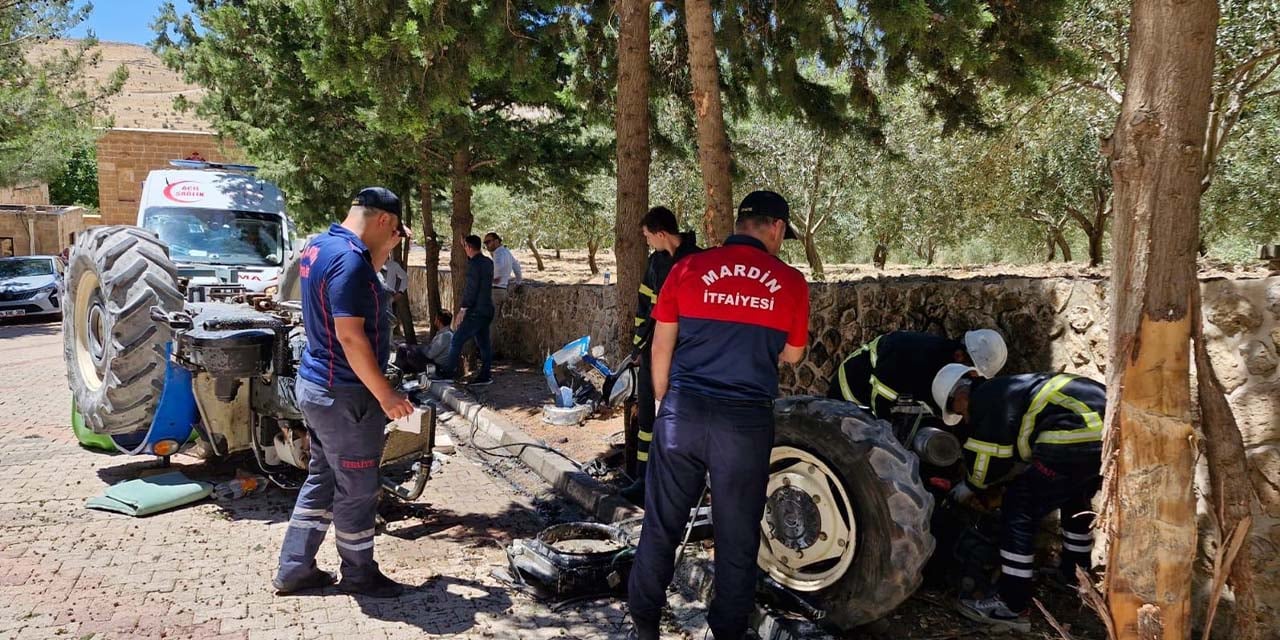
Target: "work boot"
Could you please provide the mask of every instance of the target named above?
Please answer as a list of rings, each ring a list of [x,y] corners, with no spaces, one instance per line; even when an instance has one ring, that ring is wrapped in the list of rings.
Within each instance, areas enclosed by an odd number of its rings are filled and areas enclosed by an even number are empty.
[[[629,486],[619,491],[619,495],[624,499],[639,507],[643,507],[644,505],[646,487],[645,480],[642,476]]]
[[[633,625],[627,637],[627,640],[660,640],[660,633],[656,625],[652,628],[634,624]]]
[[[299,580],[284,583],[277,577],[272,580],[272,585],[277,596],[283,596],[295,594],[303,591],[321,589],[332,585],[337,581],[337,577],[334,573],[316,568],[312,573]]]
[[[476,376],[464,384],[468,386],[486,386],[493,383],[492,377],[487,374],[482,374]]]
[[[971,620],[992,626],[1010,629],[1026,633],[1032,629],[1027,611],[1017,612],[1012,611],[998,595],[980,600],[959,600],[957,607],[959,613]]]
[[[396,582],[379,571],[367,578],[357,581],[344,578],[336,587],[341,591],[355,595],[362,595],[374,598],[394,598],[400,596],[405,590],[405,585]]]

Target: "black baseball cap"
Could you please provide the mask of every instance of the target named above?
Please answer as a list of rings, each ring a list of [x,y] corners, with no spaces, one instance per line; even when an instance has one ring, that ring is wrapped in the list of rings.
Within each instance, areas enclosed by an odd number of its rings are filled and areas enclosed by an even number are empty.
[[[391,191],[383,187],[367,187],[360,190],[353,199],[351,204],[378,209],[401,217],[401,202],[398,196]]]
[[[781,195],[773,191],[759,190],[750,193],[742,200],[737,209],[737,217],[740,219],[747,216],[766,216],[782,220],[786,223],[785,239],[794,239],[798,237],[790,223],[789,205]]]

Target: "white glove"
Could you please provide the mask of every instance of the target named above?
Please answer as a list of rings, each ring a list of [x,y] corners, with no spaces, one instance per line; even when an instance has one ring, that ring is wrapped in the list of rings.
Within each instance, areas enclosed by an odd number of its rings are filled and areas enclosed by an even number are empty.
[[[949,493],[950,498],[954,501],[960,504],[966,504],[976,495],[970,486],[966,482],[962,480],[953,487]]]

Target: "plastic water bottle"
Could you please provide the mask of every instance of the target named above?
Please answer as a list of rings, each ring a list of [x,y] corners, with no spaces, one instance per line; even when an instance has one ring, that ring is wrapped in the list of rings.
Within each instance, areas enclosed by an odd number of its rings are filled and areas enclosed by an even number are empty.
[[[245,496],[265,489],[267,479],[257,475],[247,475],[217,484],[212,491],[216,500],[227,501],[239,499]]]
[[[605,270],[603,273],[603,284],[607,286],[610,284],[610,279],[611,275],[609,270]]]
[[[561,386],[559,390],[559,396],[557,400],[557,405],[563,408],[570,408],[574,406],[572,390],[566,386]]]

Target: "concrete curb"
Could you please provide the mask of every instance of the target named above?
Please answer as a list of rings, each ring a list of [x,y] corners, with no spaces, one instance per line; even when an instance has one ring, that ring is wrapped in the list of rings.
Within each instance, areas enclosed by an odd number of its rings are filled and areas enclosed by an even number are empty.
[[[611,523],[641,517],[643,512],[576,467],[566,458],[537,447],[520,447],[519,444],[544,444],[525,433],[497,412],[487,408],[451,384],[435,381],[430,388],[431,395],[469,421],[487,436],[503,445],[513,445],[508,450],[555,489],[570,498],[598,522]]]

